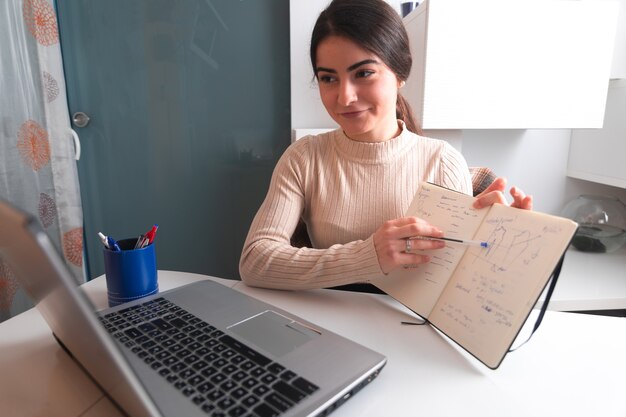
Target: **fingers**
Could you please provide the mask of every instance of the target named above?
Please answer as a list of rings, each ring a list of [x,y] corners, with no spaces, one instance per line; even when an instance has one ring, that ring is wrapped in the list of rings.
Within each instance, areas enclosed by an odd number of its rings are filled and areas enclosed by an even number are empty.
[[[405,218],[399,218],[385,222],[381,228],[376,233],[381,233],[386,239],[402,239],[417,236],[424,236],[439,237],[443,236],[443,232],[438,228],[432,225],[423,219],[415,217],[407,217]]]
[[[473,204],[473,208],[478,209],[490,206],[497,203],[500,204],[508,204],[504,195],[504,191],[506,186],[506,179],[502,178],[497,178],[485,191],[479,194]],[[515,186],[511,188],[510,193],[513,198],[513,202],[509,205],[512,207],[528,210],[532,210],[533,204],[533,200],[532,196],[528,196],[520,189]]]
[[[506,188],[507,180],[502,177],[498,177],[482,192],[475,198],[477,198],[473,205],[474,209],[479,209],[485,207],[490,206],[496,203],[507,204],[503,193]]]
[[[514,200],[510,207],[514,207],[527,210],[532,210],[533,202],[533,197],[527,195],[520,189],[516,187],[511,187],[510,193]]]
[[[374,244],[380,266],[383,272],[386,274],[399,267],[405,265],[411,265],[415,266],[430,261],[430,257],[421,253],[415,253],[427,250],[441,248],[445,246],[445,242],[430,240],[408,239],[415,236],[425,236],[438,237],[443,236],[442,231],[422,219],[411,217],[392,220],[387,222],[376,231],[373,236]]]
[[[478,209],[490,206],[496,203],[503,204],[507,204],[506,200],[504,196],[503,192],[498,190],[499,191],[492,191],[488,193],[481,193],[477,198],[473,204],[473,208]]]

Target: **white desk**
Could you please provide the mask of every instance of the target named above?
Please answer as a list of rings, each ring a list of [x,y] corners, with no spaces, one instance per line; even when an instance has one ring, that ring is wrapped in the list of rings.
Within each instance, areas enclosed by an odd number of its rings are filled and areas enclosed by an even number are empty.
[[[564,311],[581,311],[626,310],[626,246],[615,252],[609,253],[591,253],[570,249],[566,254],[564,264],[552,298],[548,306],[549,310]],[[540,306],[544,297],[543,295],[537,305]]]
[[[215,279],[236,289],[295,313],[306,319],[344,335],[386,355],[389,361],[377,379],[334,412],[332,416],[392,416],[407,415],[440,416],[582,416],[625,417],[626,408],[626,319],[548,311],[541,327],[529,343],[507,356],[498,371],[491,371],[462,352],[428,326],[401,326],[400,321],[414,318],[406,309],[387,296],[327,290],[293,292],[273,291],[250,288],[240,282]],[[119,415],[100,391],[56,343],[45,323],[36,310],[30,310],[0,324],[0,414],[4,417],[73,417],[115,417]],[[158,271],[161,290],[208,277],[194,274]],[[106,292],[103,279],[99,278],[84,286],[97,307],[106,307]]]

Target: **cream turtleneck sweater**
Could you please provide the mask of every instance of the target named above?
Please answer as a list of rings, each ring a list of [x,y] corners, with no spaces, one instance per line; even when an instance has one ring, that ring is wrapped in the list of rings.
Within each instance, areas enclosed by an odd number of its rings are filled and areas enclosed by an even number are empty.
[[[419,136],[407,130],[400,121],[403,131],[398,137],[382,142],[365,143],[348,139],[340,129],[324,134],[302,138],[290,146],[282,156],[275,167],[267,195],[252,223],[241,256],[239,268],[243,282],[252,286],[286,289],[322,288],[359,282],[367,282],[382,275],[371,235],[386,221],[404,216],[421,181],[427,181],[471,195],[471,180],[467,165],[462,155],[446,142]],[[290,245],[290,239],[301,217],[305,222],[314,248],[296,248]]]

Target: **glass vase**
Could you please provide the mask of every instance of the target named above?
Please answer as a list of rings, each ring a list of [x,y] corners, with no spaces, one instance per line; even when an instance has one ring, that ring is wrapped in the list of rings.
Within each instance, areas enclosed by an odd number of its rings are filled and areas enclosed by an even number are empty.
[[[626,205],[614,196],[581,195],[565,205],[561,215],[577,222],[579,226],[571,244],[580,251],[602,253],[615,251],[626,243]]]

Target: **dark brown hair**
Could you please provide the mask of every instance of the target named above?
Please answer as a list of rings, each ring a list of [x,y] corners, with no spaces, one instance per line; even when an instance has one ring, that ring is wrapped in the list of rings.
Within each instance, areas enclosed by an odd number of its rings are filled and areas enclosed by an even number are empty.
[[[401,81],[407,81],[412,65],[412,57],[410,52],[408,36],[399,14],[388,4],[383,0],[333,0],[330,4],[319,16],[314,27],[311,40],[310,51],[311,62],[315,73],[317,56],[317,49],[320,43],[329,36],[338,36],[346,38],[379,57]],[[407,100],[398,92],[396,107],[396,117],[405,122],[407,129],[415,133],[421,134],[422,132]]]

